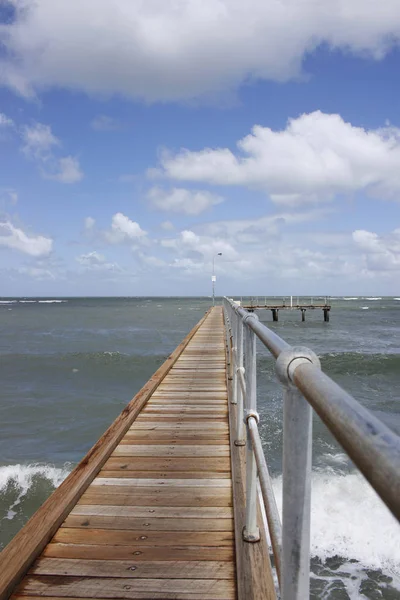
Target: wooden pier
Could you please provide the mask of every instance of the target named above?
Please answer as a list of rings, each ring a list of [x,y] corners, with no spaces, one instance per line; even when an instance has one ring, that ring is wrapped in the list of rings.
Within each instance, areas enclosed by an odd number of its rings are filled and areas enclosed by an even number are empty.
[[[279,310],[297,310],[301,311],[301,318],[302,322],[305,322],[306,311],[309,310],[322,309],[323,312],[324,322],[329,322],[329,318],[331,307],[331,305],[325,304],[304,304],[288,305],[284,304],[278,305],[270,305],[254,304],[246,305],[242,304],[243,308],[244,308],[250,312],[254,312],[256,310],[271,310],[272,316],[272,320],[277,323],[279,319]]]
[[[242,540],[245,508],[243,477],[245,448],[234,446],[235,416],[230,401],[230,383],[227,376],[226,346],[222,308],[212,308],[130,403],[88,454],[0,555],[0,599],[28,600],[43,597],[57,600],[63,598],[213,600],[255,600],[276,598],[265,534],[253,545]]]

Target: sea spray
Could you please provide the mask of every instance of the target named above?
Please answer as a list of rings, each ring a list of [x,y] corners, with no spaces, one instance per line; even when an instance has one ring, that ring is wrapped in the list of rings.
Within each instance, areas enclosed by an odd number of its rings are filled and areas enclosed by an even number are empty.
[[[311,552],[314,576],[325,580],[324,586],[325,592],[320,597],[336,597],[328,594],[332,581],[340,579],[350,598],[360,598],[360,589],[368,579],[367,573],[377,571],[375,586],[382,583],[381,573],[385,584],[397,589],[400,584],[400,525],[372,488],[359,472],[348,473],[338,472],[336,468],[315,469],[312,474],[311,515]],[[273,479],[273,485],[280,513],[282,504],[282,476]],[[346,457],[342,454],[330,456],[331,462],[340,465],[346,463]],[[337,564],[331,573],[333,558]]]
[[[11,520],[17,515],[16,509],[34,486],[39,486],[45,484],[46,486],[54,489],[60,485],[70,472],[71,467],[68,463],[61,468],[46,464],[35,464],[27,465],[18,464],[14,465],[0,466],[0,499],[2,511],[1,518]]]

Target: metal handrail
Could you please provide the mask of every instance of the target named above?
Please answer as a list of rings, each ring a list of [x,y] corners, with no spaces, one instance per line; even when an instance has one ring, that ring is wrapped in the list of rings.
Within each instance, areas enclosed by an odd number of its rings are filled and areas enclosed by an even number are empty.
[[[269,532],[275,561],[275,565],[279,583],[281,580],[281,557],[282,535],[282,528],[278,510],[269,472],[262,446],[261,439],[259,434],[257,420],[253,417],[248,418],[248,428],[250,437],[256,460],[261,490],[263,500],[267,519]]]
[[[246,524],[244,530],[244,540],[257,541],[256,504],[257,470],[266,511],[269,530],[283,600],[298,600],[309,597],[310,514],[312,419],[312,407],[395,516],[400,521],[400,438],[326,375],[321,370],[319,359],[310,349],[303,347],[292,347],[258,320],[256,315],[242,308],[232,300],[224,298],[225,315],[230,342],[231,375],[233,380],[234,401],[237,405],[237,445],[244,445],[244,424],[247,429],[246,470]],[[283,498],[282,531],[258,429],[258,416],[256,402],[256,337],[265,345],[276,359],[276,372],[284,388],[283,443]]]

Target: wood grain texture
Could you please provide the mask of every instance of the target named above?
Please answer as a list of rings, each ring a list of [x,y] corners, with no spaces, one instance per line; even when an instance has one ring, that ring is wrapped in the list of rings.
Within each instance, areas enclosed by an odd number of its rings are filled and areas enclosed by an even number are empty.
[[[209,579],[136,579],[77,577],[53,576],[27,576],[15,592],[22,596],[30,595],[34,596],[51,597],[56,595],[60,597],[85,598],[119,598],[123,599],[154,598],[154,594],[159,594],[158,598],[169,599],[196,599],[229,600],[234,598],[235,585],[231,580]]]
[[[235,573],[233,562],[224,561],[160,561],[108,560],[63,559],[55,558],[40,558],[33,566],[29,573],[33,575],[65,575],[72,576],[125,578],[190,579],[234,579]]]
[[[216,507],[225,506],[227,507],[232,506],[232,493],[224,488],[200,488],[196,487],[192,488],[169,488],[165,487],[162,491],[158,488],[133,488],[128,492],[123,488],[119,488],[120,493],[110,492],[107,487],[98,487],[93,492],[90,488],[82,497],[81,502],[85,504],[113,505],[128,506],[173,506],[178,507],[185,506],[212,506]]]
[[[46,547],[42,555],[44,557],[84,559],[91,560],[117,560],[152,561],[169,561],[173,560],[182,561],[209,561],[211,556],[213,560],[234,562],[234,550],[233,546],[218,547],[198,546],[168,546],[168,551],[163,547],[138,546],[134,544],[129,546],[109,546],[62,543],[50,543]]]
[[[112,470],[135,471],[139,471],[143,470],[148,471],[167,470],[171,472],[180,471],[190,471],[198,473],[202,471],[225,472],[230,473],[230,462],[229,457],[223,458],[173,458],[167,457],[159,458],[139,457],[117,458],[110,458],[105,464],[102,471]]]
[[[202,546],[213,547],[231,546],[233,541],[233,531],[223,532],[214,531],[206,532],[198,532],[174,531],[173,535],[167,531],[148,531],[144,529],[136,530],[122,530],[116,529],[112,530],[104,529],[78,529],[65,527],[58,530],[53,539],[54,543],[90,544],[111,546],[118,545],[131,545],[133,544],[143,546],[161,546],[165,547],[177,545],[180,546],[194,546],[198,545]]]
[[[70,514],[61,527],[85,529],[107,529],[157,531],[203,531],[207,532],[216,531],[233,531],[233,522],[228,519],[212,519],[208,518],[197,519],[195,518],[185,519],[178,516],[175,518],[153,518],[149,515],[143,518],[137,518],[130,516],[89,516],[84,517]]]
[[[144,446],[140,445],[120,444],[114,451],[112,455],[114,457],[122,456],[131,457],[135,456],[146,457],[148,456],[155,457],[229,457],[230,454],[229,447],[223,445],[219,446],[213,445],[148,445]]]
[[[197,519],[201,518],[206,519],[233,519],[233,510],[228,507],[136,507],[124,506],[78,505],[71,511],[70,515],[89,516],[93,515],[106,516],[120,516],[134,518],[144,518],[148,517],[155,518],[164,518]]]
[[[98,477],[103,478],[128,478],[132,477],[143,478],[172,479],[177,477],[187,479],[193,479],[194,475],[198,480],[199,478],[206,479],[230,479],[230,473],[226,472],[195,471],[171,471],[164,469],[164,471],[129,471],[123,470],[117,471],[103,470],[99,473]]]

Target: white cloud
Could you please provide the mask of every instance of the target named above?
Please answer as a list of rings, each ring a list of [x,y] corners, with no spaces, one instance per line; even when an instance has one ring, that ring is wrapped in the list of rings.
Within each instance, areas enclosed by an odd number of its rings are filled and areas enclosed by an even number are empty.
[[[49,172],[45,173],[45,177],[59,182],[68,184],[77,182],[81,180],[84,176],[84,175],[80,167],[79,161],[74,157],[69,156],[62,158],[58,159],[54,164],[54,172]]]
[[[119,120],[113,117],[105,115],[99,115],[93,119],[90,124],[93,130],[101,132],[116,131],[120,130],[122,126]]]
[[[16,227],[9,221],[0,222],[0,246],[16,250],[35,257],[47,256],[52,250],[53,240],[42,236],[30,236],[21,229]]]
[[[157,257],[156,256],[146,255],[142,253],[139,253],[139,257],[144,264],[150,267],[157,268],[163,268],[167,266],[167,264],[164,260]]]
[[[95,251],[89,253],[80,255],[76,258],[77,262],[87,270],[96,271],[116,271],[120,273],[121,269],[118,264],[114,263],[109,263],[103,255]]]
[[[161,246],[165,248],[170,248],[184,256],[190,254],[202,259],[204,261],[211,261],[213,256],[219,253],[223,254],[225,260],[233,261],[238,259],[238,254],[233,246],[229,241],[219,238],[215,238],[207,236],[200,236],[190,230],[182,230],[178,237],[174,238],[161,240]]]
[[[390,234],[381,236],[376,233],[363,230],[357,230],[353,232],[352,237],[355,244],[364,254],[365,267],[370,271],[375,272],[400,271],[400,229],[396,229]]]
[[[54,155],[53,148],[61,146],[60,140],[53,134],[50,126],[40,123],[35,123],[30,126],[23,126],[21,129],[21,135],[23,142],[22,150],[27,157],[36,161],[39,165],[44,178],[53,180],[68,184],[80,181],[83,177],[83,173],[80,168],[79,162],[77,158],[69,156],[58,158]]]
[[[275,237],[282,231],[288,227],[292,227],[303,223],[320,221],[325,219],[332,213],[332,209],[324,207],[292,212],[280,212],[248,219],[243,218],[217,221],[196,225],[195,230],[203,235],[232,240],[236,243],[251,244],[264,242],[266,236]]]
[[[175,227],[174,226],[172,222],[167,220],[161,223],[161,228],[165,230],[166,231],[173,231]]]
[[[147,198],[150,202],[152,206],[162,211],[180,213],[193,216],[198,215],[213,206],[224,201],[220,196],[207,191],[193,191],[182,188],[173,188],[170,190],[165,190],[159,187],[152,187],[147,194]]]
[[[13,127],[14,125],[14,123],[12,119],[8,117],[3,113],[0,113],[0,128]]]
[[[334,194],[364,191],[371,194],[400,197],[400,129],[392,128],[369,130],[353,126],[335,114],[325,114],[318,111],[289,120],[284,131],[274,131],[268,127],[254,126],[250,134],[238,142],[238,152],[234,153],[228,148],[211,149],[207,148],[197,152],[184,150],[175,155],[164,152],[161,161],[164,175],[175,180],[197,182],[219,185],[236,185],[265,190],[276,203],[291,205],[308,202],[319,202],[329,200]]]
[[[53,134],[50,126],[40,123],[35,123],[30,126],[23,126],[21,129],[21,135],[23,142],[22,150],[28,157],[40,160],[46,160],[51,157],[52,147],[60,145],[60,141]]]
[[[104,264],[106,261],[105,257],[101,254],[95,251],[94,251],[87,254],[83,254],[76,258],[77,261],[81,264],[87,266],[97,265]]]
[[[400,15],[398,0],[350,0],[332,0],[325,2],[312,0],[276,2],[272,0],[227,0],[143,2],[139,0],[95,0],[66,1],[60,0],[38,0],[31,2],[12,0],[17,17],[10,23],[0,25],[0,42],[5,48],[0,66],[1,81],[23,95],[33,95],[36,89],[44,89],[52,86],[83,90],[93,94],[119,94],[148,101],[188,99],[232,90],[245,81],[260,79],[288,80],[300,74],[303,57],[324,42],[331,48],[379,59],[399,43]]]
[[[121,213],[116,213],[112,218],[111,230],[105,232],[105,238],[109,243],[114,244],[138,242],[142,242],[146,240],[147,236],[147,232],[143,230],[137,222],[131,220],[125,215]]]

